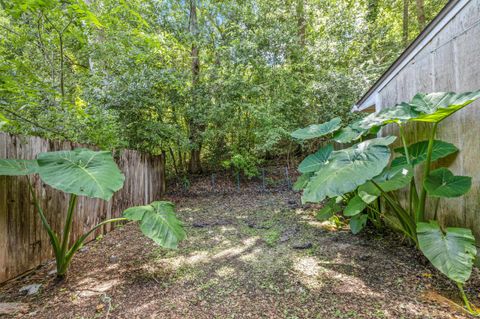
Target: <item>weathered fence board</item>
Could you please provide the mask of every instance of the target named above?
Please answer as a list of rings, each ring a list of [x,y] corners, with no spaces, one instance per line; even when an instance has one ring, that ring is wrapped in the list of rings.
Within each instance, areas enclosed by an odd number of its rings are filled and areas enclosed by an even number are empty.
[[[52,253],[47,235],[42,226],[38,214],[35,210],[29,191],[26,177],[10,177],[0,176],[0,283],[25,272],[52,258]],[[160,156],[153,156],[130,150],[124,150],[114,154],[116,161],[126,178],[124,187],[114,195],[110,201],[79,197],[76,209],[72,232],[75,239],[98,223],[108,218],[117,217],[127,208],[131,206],[144,204],[160,198],[165,189],[164,158]],[[77,147],[95,148],[90,146],[70,142],[50,141],[35,137],[24,137],[0,133],[0,158],[23,159],[34,159],[37,154],[41,152],[61,150],[70,150]],[[61,232],[68,203],[68,195],[42,184],[38,177],[33,175],[28,177],[34,186],[37,195],[52,227],[57,233]],[[112,225],[108,224],[91,236],[90,240],[102,233],[112,230]]]

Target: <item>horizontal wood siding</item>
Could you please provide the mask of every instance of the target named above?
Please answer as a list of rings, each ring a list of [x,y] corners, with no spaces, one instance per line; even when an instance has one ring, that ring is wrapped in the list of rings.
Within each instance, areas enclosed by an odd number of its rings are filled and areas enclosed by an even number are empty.
[[[0,176],[0,282],[4,281],[19,275],[39,265],[52,258],[52,253],[47,234],[42,227],[40,219],[35,209],[28,189],[26,177],[10,177]],[[79,197],[73,224],[73,237],[77,238],[100,222],[106,219],[120,216],[123,211],[130,206],[141,205],[160,199],[165,187],[164,160],[162,156],[153,156],[130,150],[123,150],[114,154],[116,161],[126,178],[123,189],[117,192],[110,201]],[[68,142],[50,141],[35,137],[14,136],[0,132],[0,158],[19,159],[33,159],[41,152],[64,150],[69,150],[79,147],[95,148],[91,146]],[[41,183],[38,176],[31,175],[30,179],[35,186],[35,191],[52,227],[57,233],[61,232],[69,197],[61,191],[55,190]],[[111,230],[113,226],[109,224],[90,236],[89,240]]]

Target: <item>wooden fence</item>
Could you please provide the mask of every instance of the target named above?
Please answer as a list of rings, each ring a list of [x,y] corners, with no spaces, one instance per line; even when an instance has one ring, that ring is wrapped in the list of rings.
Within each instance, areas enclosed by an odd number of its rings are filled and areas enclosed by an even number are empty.
[[[10,177],[0,176],[0,283],[23,273],[45,262],[53,256],[47,234],[43,228],[38,214],[35,210],[28,189],[26,177]],[[123,189],[117,192],[110,201],[79,197],[73,224],[72,232],[75,239],[101,221],[110,218],[120,216],[125,209],[131,206],[144,204],[160,198],[165,189],[164,157],[158,156],[152,156],[135,151],[125,150],[114,154],[116,161],[126,178]],[[50,141],[35,137],[14,136],[0,132],[0,158],[17,159],[34,159],[38,153],[49,151],[68,150],[78,147],[95,148],[90,146],[70,142]],[[68,203],[68,195],[42,184],[37,176],[31,175],[30,180],[34,183],[36,193],[52,227],[57,233],[61,232]],[[101,234],[111,230],[112,225],[107,225],[91,236],[90,240]]]

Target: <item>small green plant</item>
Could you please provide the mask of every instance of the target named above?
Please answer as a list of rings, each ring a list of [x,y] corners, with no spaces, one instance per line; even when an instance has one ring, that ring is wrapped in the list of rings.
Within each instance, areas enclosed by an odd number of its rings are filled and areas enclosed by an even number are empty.
[[[235,154],[230,159],[223,162],[222,164],[226,169],[231,168],[237,173],[243,172],[243,174],[249,178],[251,178],[259,175],[259,171],[257,166],[259,163],[258,159],[254,156],[249,154],[244,155],[240,154]]]
[[[280,232],[276,229],[272,229],[265,233],[264,238],[265,241],[268,246],[272,247],[276,245],[280,237]]]
[[[457,284],[466,307],[471,313],[475,312],[470,305],[463,290],[463,285],[470,277],[476,253],[475,240],[470,229],[460,228],[446,228],[435,221],[440,199],[461,196],[468,192],[471,186],[471,178],[467,176],[456,176],[446,168],[431,169],[433,162],[459,151],[454,145],[435,139],[438,126],[443,120],[480,97],[480,91],[462,93],[442,92],[429,94],[419,93],[410,102],[406,102],[381,110],[342,128],[340,119],[336,118],[326,123],[313,125],[293,132],[292,137],[303,140],[321,137],[328,135],[337,143],[346,143],[357,142],[353,146],[335,151],[330,144],[321,148],[317,152],[306,157],[301,163],[298,169],[302,173],[295,185],[295,189],[303,189],[302,202],[320,202],[329,199],[319,214],[319,219],[328,218],[343,209],[343,215],[350,218],[350,229],[357,234],[366,224],[368,219],[376,223],[384,215],[377,200],[381,197],[389,208],[386,212],[388,218],[396,220],[397,228],[417,246],[437,269]],[[428,140],[408,145],[405,132],[406,123],[421,122],[430,124]],[[398,126],[402,146],[393,150],[399,155],[392,159],[390,146],[396,139],[395,135],[368,139],[368,134],[375,133],[386,124],[394,124]],[[434,201],[434,220],[429,221],[425,220],[425,210],[428,197]],[[407,200],[399,200],[395,191],[406,189]],[[423,164],[423,174],[415,177],[415,167]],[[346,203],[346,207],[342,208],[341,203]],[[415,181],[420,181],[418,188]]]
[[[9,122],[9,121],[1,112],[0,115],[0,129],[4,126],[8,124]]]
[[[35,160],[24,160],[6,159],[0,160],[0,175],[11,176],[27,176],[30,192],[43,225],[48,234],[55,255],[58,279],[64,278],[73,257],[83,244],[90,234],[100,227],[108,223],[127,221],[138,221],[143,234],[162,246],[168,248],[176,248],[178,244],[185,236],[182,223],[176,218],[173,203],[162,201],[153,202],[149,205],[129,208],[123,213],[123,217],[106,220],[100,223],[84,234],[71,245],[69,245],[75,209],[78,196],[84,196],[109,200],[115,192],[122,188],[124,183],[124,176],[119,170],[110,153],[102,151],[98,152],[80,148],[72,151],[64,151],[40,153]],[[66,218],[62,233],[58,234],[52,229],[45,215],[28,176],[32,174],[38,174],[43,182],[70,195]]]

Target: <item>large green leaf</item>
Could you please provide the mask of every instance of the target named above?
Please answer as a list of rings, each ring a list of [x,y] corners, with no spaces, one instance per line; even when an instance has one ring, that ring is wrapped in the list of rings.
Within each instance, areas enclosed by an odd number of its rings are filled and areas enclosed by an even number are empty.
[[[316,217],[319,221],[323,221],[327,220],[335,214],[341,210],[341,206],[339,205],[339,201],[335,198],[330,198],[325,204],[319,211],[316,216]]]
[[[431,221],[428,223],[417,223],[417,233],[420,249],[433,265],[442,273],[452,280],[458,283],[465,283],[470,277],[474,260],[476,255],[475,239],[472,234],[471,230],[462,228],[446,228],[444,233],[440,228],[437,222]]]
[[[298,170],[302,173],[308,173],[317,171],[327,163],[329,157],[333,150],[333,146],[330,144],[320,149],[315,153],[307,156],[300,164]]]
[[[117,167],[110,152],[100,151],[99,152],[81,148],[71,151],[63,151],[42,153],[37,156],[38,166],[38,172],[44,182],[53,187],[68,193],[109,200],[115,192],[123,187],[124,180],[124,176]]]
[[[436,197],[445,197],[449,198],[462,196],[470,190],[471,186],[471,177],[465,176],[454,176],[452,172],[446,168],[440,168],[430,172],[424,183],[424,186],[429,196]]]
[[[335,141],[339,143],[349,143],[353,141],[357,140],[364,135],[370,132],[369,131],[368,129],[364,129],[360,127],[362,120],[358,120],[354,122],[336,132],[332,138]]]
[[[379,138],[368,140],[357,144],[349,148],[332,152],[327,164],[311,178],[304,191],[302,198],[302,202],[319,202],[328,197],[332,198],[352,191],[370,179],[381,173],[388,163],[390,156],[390,151],[388,145],[394,141],[396,137],[390,136],[389,137]]]
[[[365,226],[367,222],[368,216],[369,215],[363,214],[359,214],[354,216],[350,219],[349,225],[352,233],[355,234],[359,233]]]
[[[403,165],[390,167],[385,169],[380,175],[376,176],[373,180],[384,192],[389,192],[401,189],[407,186],[410,182],[413,177],[414,172],[413,167],[406,164]],[[381,194],[380,190],[370,181],[369,181],[362,185],[358,189],[358,193],[362,200],[368,203],[372,202],[375,199]]]
[[[298,191],[303,190],[306,186],[313,175],[313,173],[306,173],[299,176],[293,186],[293,190]]]
[[[155,201],[148,205],[144,206],[131,207],[124,211],[123,216],[128,219],[140,222],[140,228],[143,234],[163,247],[175,249],[177,248],[179,242],[184,239],[186,235],[181,221],[177,219],[173,203],[164,201]]]
[[[342,143],[348,143],[354,141],[358,139],[364,134],[365,130],[356,130],[348,126],[344,128],[343,128],[336,132],[332,138],[335,142]]]
[[[421,141],[416,143],[409,146],[408,150],[410,157],[411,162],[414,166],[422,163],[426,161],[427,155],[428,145],[428,141]],[[440,140],[434,140],[432,152],[432,156],[431,160],[435,161],[439,159],[458,152],[458,148],[454,145]],[[407,161],[405,156],[401,156],[396,158],[392,161],[392,166],[405,165]],[[399,148],[395,148],[395,152],[405,155],[405,151],[403,147]]]
[[[356,195],[354,197],[350,199],[348,203],[343,212],[344,215],[348,217],[354,216],[360,213],[367,207],[367,203],[365,203],[360,196]]]
[[[341,119],[338,117],[333,119],[328,122],[320,124],[314,124],[302,129],[299,129],[290,134],[291,136],[298,139],[302,139],[302,140],[315,138],[323,136],[334,132],[340,128],[341,124]]]
[[[381,110],[377,113],[373,113],[364,118],[359,124],[360,127],[364,129],[370,129],[374,127],[382,126],[387,124],[394,123],[400,124],[409,121],[409,120],[418,116],[418,112],[415,111],[411,106],[406,103],[402,103],[392,107],[388,107]]]
[[[38,165],[36,160],[27,160],[5,159],[0,159],[0,175],[7,176],[20,176],[32,174],[37,173],[38,169]]]
[[[411,119],[414,121],[429,122],[437,123],[441,121],[452,114],[471,103],[480,97],[480,90],[472,92],[457,93],[451,92],[439,92],[427,94],[423,93],[417,93],[409,104],[412,108],[414,110],[420,114],[416,117]]]

